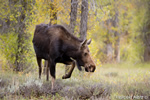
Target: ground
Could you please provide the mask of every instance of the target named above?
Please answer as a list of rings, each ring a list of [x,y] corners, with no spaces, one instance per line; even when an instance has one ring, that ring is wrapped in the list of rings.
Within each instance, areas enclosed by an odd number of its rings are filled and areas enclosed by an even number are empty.
[[[66,79],[64,80],[60,78],[65,74],[65,70],[64,66],[59,64],[57,65],[56,76],[57,80],[56,81],[56,88],[55,86],[56,94],[52,96],[51,89],[51,83],[50,81],[46,82],[46,76],[42,74],[42,78],[40,81],[38,78],[38,69],[35,71],[27,73],[23,72],[15,73],[11,71],[7,71],[1,70],[0,73],[0,99],[9,100],[13,99],[26,100],[30,99],[35,100],[44,100],[48,99],[61,100],[87,99],[94,100],[122,100],[150,100],[150,64],[135,64],[126,63],[122,64],[104,64],[100,67],[101,66],[97,66],[96,70],[94,73],[80,72],[76,69],[74,71],[71,78],[70,79]]]

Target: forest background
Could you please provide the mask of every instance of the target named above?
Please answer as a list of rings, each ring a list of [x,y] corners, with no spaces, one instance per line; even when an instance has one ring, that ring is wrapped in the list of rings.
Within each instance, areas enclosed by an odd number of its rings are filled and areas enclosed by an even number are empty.
[[[92,43],[89,47],[93,58],[98,68],[97,71],[95,71],[100,73],[99,69],[101,70],[107,66],[111,67],[122,66],[126,68],[134,67],[134,70],[138,68],[138,66],[144,70],[150,69],[143,66],[149,66],[150,58],[150,0],[89,0],[26,0],[0,0],[0,55],[0,70],[4,73],[10,71],[14,72],[21,73],[24,75],[34,72],[37,72],[38,69],[32,42],[35,26],[42,23],[49,24],[61,24],[66,28],[73,34],[78,37],[92,39]],[[107,71],[110,72],[109,75],[119,75],[118,73],[122,69],[118,67],[113,74],[109,69],[104,73],[107,77]],[[71,23],[71,16],[74,9],[76,10],[73,16],[76,16]],[[87,21],[86,25],[82,28],[83,21]],[[88,8],[83,15],[82,13],[84,8]],[[149,78],[148,80],[148,85],[150,85]],[[86,3],[84,6],[83,2],[85,1]],[[150,94],[149,90],[146,94]],[[145,73],[150,74],[149,71]]]

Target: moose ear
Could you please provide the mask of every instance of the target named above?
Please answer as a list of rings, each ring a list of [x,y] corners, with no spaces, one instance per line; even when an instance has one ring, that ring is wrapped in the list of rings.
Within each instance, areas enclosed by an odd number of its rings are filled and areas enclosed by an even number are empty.
[[[90,38],[87,42],[87,46],[88,45],[90,44],[92,40]]]
[[[85,39],[81,44],[81,46],[85,46],[87,43],[87,39]]]
[[[87,39],[86,39],[80,43],[80,45],[79,49],[82,49],[84,46],[85,48],[85,46],[87,43]]]

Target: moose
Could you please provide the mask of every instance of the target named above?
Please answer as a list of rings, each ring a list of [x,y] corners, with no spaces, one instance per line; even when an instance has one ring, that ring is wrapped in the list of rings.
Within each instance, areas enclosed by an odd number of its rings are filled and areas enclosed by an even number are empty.
[[[32,41],[36,56],[38,65],[39,67],[39,78],[41,78],[41,74],[42,70],[41,65],[41,60],[44,59],[48,61],[48,65],[47,70],[48,68],[49,69],[51,77],[51,87],[52,91],[54,90],[55,80],[55,71],[56,63],[62,63],[68,65],[72,65],[71,68],[67,74],[63,75],[63,77],[61,78],[65,79],[70,78],[75,66],[75,61],[78,67],[82,66],[84,67],[86,72],[94,72],[96,68],[95,64],[90,55],[90,52],[88,46],[91,42],[91,39],[89,40],[86,39],[84,40],[78,38],[73,35],[66,29],[61,25],[54,25],[50,26],[46,24],[38,24],[40,25],[36,25],[36,26],[33,39]],[[47,71],[47,81],[48,79],[48,70]]]

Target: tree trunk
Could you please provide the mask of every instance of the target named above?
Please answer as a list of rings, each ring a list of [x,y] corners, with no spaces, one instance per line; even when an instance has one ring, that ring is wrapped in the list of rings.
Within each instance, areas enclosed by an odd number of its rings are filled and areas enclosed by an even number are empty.
[[[50,2],[50,20],[49,25],[53,25],[57,24],[57,9],[54,4],[54,1],[52,0]]]
[[[118,31],[119,30],[115,30],[114,34],[115,38],[115,47],[114,52],[115,58],[114,58],[116,62],[118,62],[119,64],[120,60],[120,35]],[[116,29],[118,29],[119,25],[119,21],[118,17],[119,13],[117,8],[117,4],[115,4],[115,13],[114,20],[114,24],[113,24]],[[117,2],[117,0],[114,1]]]
[[[71,0],[71,6],[70,19],[70,25],[71,33],[74,34],[74,32],[76,24],[77,14],[78,0]]]
[[[80,38],[84,40],[86,39],[87,31],[87,27],[88,13],[88,0],[82,0],[81,11],[81,15],[80,28]]]
[[[112,41],[110,41],[112,37],[113,39],[113,30],[111,29],[113,21],[112,19],[110,19],[106,20],[106,22],[107,36],[106,37],[107,39],[105,43],[106,43],[106,49],[107,61],[108,63],[113,61],[113,54],[114,56],[113,52],[114,50],[112,45]]]
[[[145,45],[144,54],[144,60],[145,62],[149,62],[150,60],[150,33],[148,33],[150,30],[150,24],[149,24],[144,27],[146,28],[143,28],[144,38],[143,40]],[[147,33],[147,34],[146,35],[146,33]]]
[[[115,61],[119,63],[120,61],[120,37],[118,32],[115,32],[114,34],[116,38],[115,45],[115,52],[114,50],[115,57]]]
[[[150,62],[150,14],[148,13],[146,14],[148,14],[146,18],[147,19],[148,19],[146,23],[147,23],[147,24],[143,26],[143,30],[142,30],[144,34],[144,39],[143,40],[145,45],[144,56],[143,54],[144,58],[145,63],[146,62]],[[148,4],[149,6],[148,7],[148,11],[150,11],[150,3]]]
[[[21,0],[19,1],[21,6],[20,8],[19,6],[19,10],[21,14],[18,18],[18,28],[16,32],[17,33],[18,33],[17,43],[18,47],[17,45],[16,59],[15,64],[16,64],[15,71],[23,71],[24,61],[23,62],[25,47],[24,48],[25,41],[24,43],[25,39],[25,12],[24,12],[26,9],[27,5],[25,1],[26,0]]]
[[[106,45],[106,49],[107,57],[107,62],[112,62],[113,60],[113,52],[112,43],[108,42]]]

